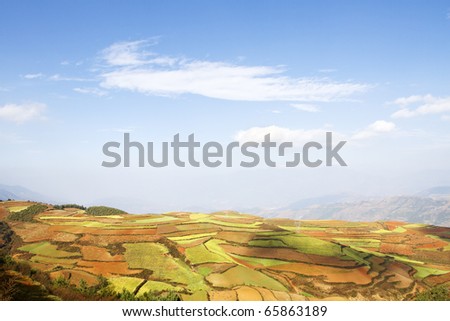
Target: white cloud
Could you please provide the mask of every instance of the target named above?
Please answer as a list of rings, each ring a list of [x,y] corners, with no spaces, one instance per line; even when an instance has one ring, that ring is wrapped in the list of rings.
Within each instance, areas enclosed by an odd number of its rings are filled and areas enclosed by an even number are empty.
[[[411,96],[398,98],[392,102],[390,103],[402,106],[405,106],[420,102],[433,100],[432,99],[434,98],[430,95],[424,95],[426,96],[418,95],[413,95]]]
[[[352,136],[352,139],[356,140],[360,140],[369,138],[380,135],[380,134],[384,134],[392,132],[396,130],[396,125],[392,122],[390,122],[382,120],[378,120],[368,126],[363,130],[358,132]]]
[[[40,119],[44,119],[43,114],[46,108],[46,104],[36,103],[28,103],[24,104],[7,104],[0,107],[0,118],[7,121],[14,122],[19,124],[33,120]]]
[[[102,55],[107,64],[113,66],[134,66],[146,64],[148,56],[154,55],[151,53],[143,49],[149,45],[148,41],[144,40],[128,42],[121,42],[115,43],[102,51]]]
[[[89,94],[101,97],[108,95],[108,92],[94,87],[81,88],[77,87],[77,88],[72,89],[76,92],[84,94]]]
[[[36,73],[32,74],[27,74],[23,76],[26,79],[38,79],[43,77],[45,76],[41,73]]]
[[[101,75],[102,79],[101,86],[105,88],[125,89],[150,95],[169,96],[185,94],[193,94],[218,99],[242,101],[328,101],[344,99],[354,94],[366,91],[369,85],[350,82],[333,82],[328,79],[316,78],[294,78],[284,75],[284,70],[279,67],[267,66],[250,66],[219,62],[161,56],[144,50],[148,45],[146,41],[116,43],[102,51],[103,59],[111,69]]]
[[[450,121],[450,115],[444,115],[440,118],[444,121]]]
[[[313,113],[321,111],[320,110],[316,105],[310,104],[291,104],[291,106],[301,111],[309,112]]]
[[[326,129],[315,129],[309,130],[297,129],[293,129],[271,125],[273,126],[261,127],[254,127],[244,130],[239,131],[234,137],[235,140],[242,143],[251,141],[258,142],[264,141],[264,136],[270,133],[271,140],[278,142],[306,142],[314,140],[323,140],[327,131]]]
[[[398,105],[402,107],[401,109],[392,114],[392,118],[407,118],[431,114],[438,114],[450,112],[450,97],[435,97],[431,95],[426,95],[422,96],[416,95],[414,96],[404,97],[396,99],[393,103]]]

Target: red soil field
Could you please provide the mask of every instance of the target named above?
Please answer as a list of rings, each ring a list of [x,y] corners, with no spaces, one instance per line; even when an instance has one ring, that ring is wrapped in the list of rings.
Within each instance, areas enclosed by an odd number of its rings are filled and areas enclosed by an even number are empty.
[[[427,277],[425,280],[426,283],[432,286],[434,286],[446,283],[450,283],[450,273],[445,273],[447,274],[439,275],[435,275]]]
[[[380,246],[379,251],[382,253],[392,254],[403,255],[409,256],[414,254],[414,252],[412,246],[408,244],[398,244],[386,243],[382,243]]]
[[[397,288],[407,288],[413,284],[413,280],[410,273],[414,272],[410,267],[402,263],[398,262],[389,262],[386,270],[384,274],[389,276],[387,281],[395,283]]]
[[[61,271],[57,271],[50,273],[50,277],[54,280],[60,277],[64,277],[67,281],[68,279],[71,285],[72,284],[76,286],[80,286],[80,281],[83,280],[87,283],[88,286],[93,286],[97,284],[98,283],[97,276],[84,271],[76,270],[59,270]]]
[[[142,270],[136,270],[138,269],[129,270],[127,262],[100,262],[88,261],[80,260],[77,264],[77,269],[92,273],[98,275],[102,275],[106,277],[109,277],[113,275],[129,275],[138,274],[142,272]]]
[[[53,227],[49,225],[30,223],[14,223],[13,225],[16,227],[15,232],[21,237],[24,242],[37,242],[49,240],[59,242],[74,242],[78,237],[77,235],[69,233],[61,232],[57,232]]]
[[[99,247],[95,246],[80,246],[81,252],[84,260],[89,261],[97,261],[114,262],[125,261],[125,259],[123,255],[116,255],[112,256],[106,248]]]

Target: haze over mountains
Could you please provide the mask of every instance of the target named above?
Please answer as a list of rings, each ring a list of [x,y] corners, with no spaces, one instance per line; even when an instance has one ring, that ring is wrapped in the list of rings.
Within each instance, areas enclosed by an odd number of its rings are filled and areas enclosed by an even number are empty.
[[[414,196],[395,196],[377,199],[349,202],[344,202],[321,205],[313,205],[300,209],[293,209],[287,208],[273,211],[274,214],[266,216],[302,219],[327,219],[357,221],[388,221],[390,220],[429,224],[441,226],[450,226],[450,197],[442,197],[438,198]]]
[[[302,199],[287,206],[278,208],[267,209],[261,208],[231,209],[272,218],[313,219],[322,220],[371,221],[402,221],[429,224],[440,226],[450,226],[450,186],[436,186],[412,195],[405,195],[370,198],[366,196],[347,194],[324,195],[319,197]],[[0,184],[0,200],[14,199],[19,200],[28,200],[53,203],[59,203],[48,196],[45,196],[20,186],[10,186]],[[82,204],[85,205],[105,205],[119,207],[128,210],[127,199],[114,199],[103,199],[97,204]],[[209,209],[198,205],[180,210],[195,212],[211,212],[225,209]],[[142,210],[135,213],[148,213],[144,200],[128,200]],[[162,213],[172,209],[162,209]]]
[[[51,198],[40,194],[21,186],[12,186],[0,184],[0,200],[6,200],[10,199],[19,200],[29,200],[43,202],[50,202]]]

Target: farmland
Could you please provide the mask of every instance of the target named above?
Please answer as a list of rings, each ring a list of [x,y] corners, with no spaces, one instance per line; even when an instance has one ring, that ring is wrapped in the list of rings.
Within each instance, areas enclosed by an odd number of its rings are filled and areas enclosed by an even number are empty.
[[[408,300],[431,287],[450,283],[450,228],[400,222],[297,221],[288,219],[267,219],[247,214],[226,211],[209,214],[178,212],[159,214],[135,215],[102,207],[93,214],[78,208],[54,207],[50,205],[11,201],[0,203],[1,220],[7,223],[14,233],[9,251],[14,260],[27,263],[34,269],[45,272],[54,280],[64,279],[76,286],[80,284],[95,285],[99,275],[108,278],[110,290],[119,293],[125,290],[139,298],[150,292],[157,295],[177,293],[182,300],[326,300],[333,299],[356,300]],[[25,210],[34,205],[46,207],[28,220],[12,220],[7,217]]]

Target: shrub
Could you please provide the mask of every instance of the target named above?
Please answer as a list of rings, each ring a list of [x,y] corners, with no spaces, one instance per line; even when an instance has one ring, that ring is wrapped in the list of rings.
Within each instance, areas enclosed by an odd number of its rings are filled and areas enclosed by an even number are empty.
[[[125,214],[127,213],[119,209],[103,206],[91,206],[93,207],[89,207],[86,211],[87,214],[94,216],[105,216],[116,215]]]
[[[133,293],[124,288],[123,287],[122,292],[121,292],[117,294],[117,298],[122,301],[181,301],[181,299],[178,293],[174,292],[163,293],[163,294],[155,292],[146,292],[140,296],[137,296]]]
[[[440,285],[432,288],[426,291],[420,293],[416,296],[415,300],[418,301],[450,301],[450,291],[448,287],[444,285]]]
[[[42,204],[35,204],[21,211],[17,212],[11,213],[8,217],[9,220],[26,222],[34,222],[34,216],[40,213],[41,213],[47,209],[47,206]]]
[[[83,210],[86,210],[86,207],[81,205],[75,204],[63,204],[59,205],[54,205],[53,207],[54,209],[63,210],[66,208],[75,208]]]
[[[68,287],[70,285],[69,280],[65,278],[61,275],[53,281],[53,282],[56,287]]]
[[[145,292],[139,299],[139,300],[144,301],[181,301],[180,295],[177,293],[172,291],[165,294],[160,294],[149,292]]]

